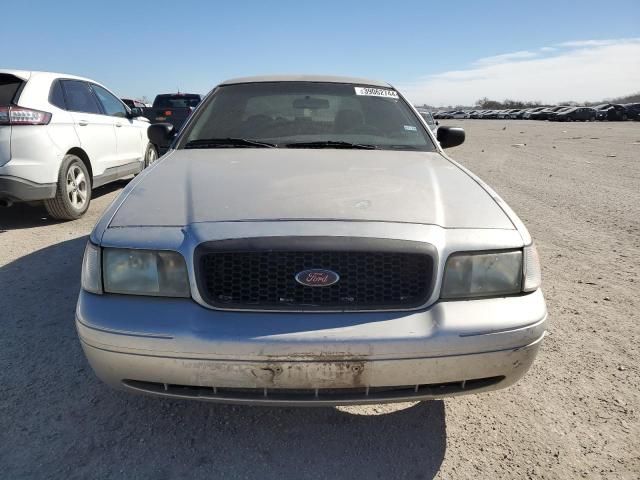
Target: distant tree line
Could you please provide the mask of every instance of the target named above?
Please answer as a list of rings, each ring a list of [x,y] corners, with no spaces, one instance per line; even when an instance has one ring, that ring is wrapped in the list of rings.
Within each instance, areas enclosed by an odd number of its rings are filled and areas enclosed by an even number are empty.
[[[485,110],[517,109],[532,108],[537,107],[545,105],[538,101],[528,102],[524,101],[507,99],[501,102],[484,97],[476,102],[476,107]]]
[[[584,105],[594,105],[604,103],[622,104],[631,103],[640,103],[640,92],[636,92],[638,93],[633,94],[604,101],[595,103],[596,102],[586,103]]]

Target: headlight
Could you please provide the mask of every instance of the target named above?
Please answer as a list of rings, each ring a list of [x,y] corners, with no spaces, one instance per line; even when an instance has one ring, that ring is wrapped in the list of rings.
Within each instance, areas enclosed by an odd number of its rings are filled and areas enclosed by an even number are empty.
[[[513,250],[515,251],[484,253],[459,253],[451,255],[448,259],[445,268],[443,283],[441,293],[441,298],[471,298],[515,294],[522,292],[523,268],[523,250]]]
[[[174,297],[190,297],[190,292],[187,271],[184,259],[179,253],[170,251],[159,251],[132,249],[106,248],[103,251],[104,291],[112,293]]]
[[[102,285],[100,248],[88,241],[84,254],[81,277],[81,285],[83,289],[89,292],[97,294],[103,294]]]

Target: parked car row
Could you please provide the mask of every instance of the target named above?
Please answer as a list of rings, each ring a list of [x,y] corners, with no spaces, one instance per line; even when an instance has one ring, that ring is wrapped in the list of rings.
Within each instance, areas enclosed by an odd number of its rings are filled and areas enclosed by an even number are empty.
[[[561,105],[547,107],[543,106],[523,109],[481,110],[456,110],[431,112],[434,119],[519,119],[565,121],[615,121],[640,120],[640,103],[618,104],[605,103],[594,107]]]

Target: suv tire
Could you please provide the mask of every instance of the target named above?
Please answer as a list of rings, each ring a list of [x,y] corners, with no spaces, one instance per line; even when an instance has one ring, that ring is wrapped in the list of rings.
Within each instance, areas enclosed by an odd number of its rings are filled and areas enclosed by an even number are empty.
[[[70,154],[65,156],[60,167],[55,198],[44,200],[45,208],[50,216],[55,219],[62,220],[74,220],[82,217],[87,210],[89,206],[91,198],[91,178],[85,165],[79,157]]]
[[[153,144],[149,143],[145,152],[144,163],[144,168],[146,168],[156,161],[158,158],[158,154],[157,150]]]

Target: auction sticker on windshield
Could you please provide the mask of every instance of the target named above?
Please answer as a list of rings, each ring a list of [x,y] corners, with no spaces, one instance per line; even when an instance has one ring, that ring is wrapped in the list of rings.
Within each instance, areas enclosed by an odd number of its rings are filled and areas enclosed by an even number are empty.
[[[369,96],[387,97],[391,98],[398,99],[398,94],[395,90],[367,87],[354,87],[356,95]]]

